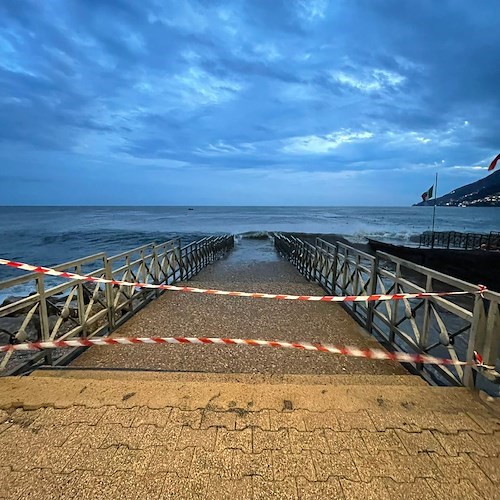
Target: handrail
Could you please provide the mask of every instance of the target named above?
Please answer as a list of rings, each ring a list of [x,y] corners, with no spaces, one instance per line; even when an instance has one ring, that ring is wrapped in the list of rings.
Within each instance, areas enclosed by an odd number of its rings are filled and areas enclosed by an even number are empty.
[[[276,233],[273,239],[278,252],[296,266],[305,277],[320,284],[327,293],[333,295],[364,295],[429,291],[465,291],[471,294],[458,297],[435,297],[410,301],[406,299],[390,302],[348,302],[342,304],[363,327],[386,345],[397,351],[426,354],[472,361],[475,351],[480,352],[486,365],[500,366],[500,293],[486,290],[480,292],[478,286],[389,254],[381,251],[371,255],[341,242],[330,243],[318,238],[314,246],[292,235]],[[474,386],[478,372],[467,369],[414,364],[411,368],[433,383]],[[499,374],[491,370],[480,373],[488,380],[499,381]]]
[[[128,286],[82,282],[75,278],[53,285],[55,279],[38,273],[31,273],[17,278],[13,278],[0,282],[0,290],[9,290],[16,286],[30,284],[34,293],[7,304],[0,304],[0,319],[8,317],[10,325],[17,324],[18,328],[10,334],[10,342],[19,342],[26,339],[47,341],[59,339],[69,339],[81,336],[92,337],[111,333],[150,301],[162,294],[162,290],[138,289]],[[180,239],[176,238],[160,244],[149,243],[109,257],[103,252],[55,266],[57,270],[102,277],[107,279],[160,284],[171,284],[183,280],[189,280],[204,267],[223,256],[234,247],[234,238],[231,234],[203,238],[182,247]],[[26,355],[19,363],[19,357],[11,359],[9,355],[0,357],[0,370],[9,367],[2,374],[16,374],[41,363],[52,364],[64,364],[74,353],[55,358],[47,351],[39,351],[26,360]],[[82,266],[91,267],[91,271],[82,270]]]
[[[436,247],[450,249],[450,248],[470,250],[479,249],[484,249],[488,250],[495,249],[500,249],[500,232],[492,231],[488,234],[482,233],[464,233],[453,231],[446,231],[436,232],[426,231],[420,235],[419,242],[419,246],[424,246],[434,248]]]
[[[76,259],[65,263],[52,266],[55,270],[63,271],[76,266],[77,264],[83,265],[106,257],[106,254],[102,252],[87,256],[80,259]],[[0,281],[0,290],[1,290],[24,283],[33,279],[37,276],[37,273],[28,273],[14,278],[10,278],[6,280]]]

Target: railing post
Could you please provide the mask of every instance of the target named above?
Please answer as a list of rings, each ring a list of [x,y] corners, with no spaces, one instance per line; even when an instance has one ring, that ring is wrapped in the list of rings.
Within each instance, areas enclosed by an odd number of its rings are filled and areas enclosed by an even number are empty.
[[[110,283],[105,283],[105,295],[107,307],[108,325],[108,329],[111,333],[115,328],[115,306],[114,301],[115,297],[114,290],[114,286]],[[113,280],[113,276],[111,264],[107,256],[104,257],[104,261],[105,277],[109,280]]]
[[[476,350],[482,355],[483,348],[487,337],[487,319],[484,304],[484,299],[478,294],[476,294],[474,302],[473,315],[467,352],[467,361],[471,363],[474,359],[474,351]],[[475,377],[472,367],[466,366],[464,370],[464,378],[463,382],[466,387],[474,387],[475,383]]]
[[[129,301],[128,305],[124,306],[122,310],[122,315],[126,314],[127,312],[131,312],[133,309],[133,296],[135,291],[135,287],[128,287],[128,286],[124,288],[128,291],[124,294]],[[125,258],[125,262],[127,270],[127,276],[130,282],[135,279],[132,274],[131,263],[131,259],[130,254],[127,254]]]
[[[152,270],[153,282],[158,285],[161,281],[161,269],[158,251],[158,246],[154,244],[152,251]]]
[[[331,291],[332,295],[336,294],[337,283],[337,279],[338,259],[339,250],[338,248],[338,244],[335,244],[334,249],[333,256],[333,260],[331,270],[332,281],[331,279],[332,286]]]
[[[378,268],[379,260],[377,253],[375,257],[372,261],[372,266],[370,276],[370,285],[368,293],[370,295],[376,295],[377,291]],[[375,303],[372,301],[368,303],[367,311],[367,315],[366,328],[371,335],[374,316],[374,311]]]
[[[314,281],[320,283],[321,281],[320,260],[320,253],[317,247],[315,247],[314,252]]]
[[[390,327],[389,338],[391,343],[395,342],[396,329],[398,308],[399,301],[395,300],[391,300],[391,308]],[[399,289],[400,284],[399,283],[399,279],[401,276],[401,267],[399,263],[397,263],[396,266],[395,278],[394,287],[394,292],[392,293],[398,294],[400,290]]]
[[[181,243],[179,240],[178,245],[176,248],[176,257],[178,266],[179,274],[179,280],[182,281],[184,276],[184,265],[182,255],[182,248]]]
[[[206,242],[203,242],[199,247],[199,262],[198,260],[199,267],[198,265],[197,273],[198,273],[203,269],[204,259],[205,250],[206,246]]]
[[[486,325],[486,335],[481,354],[483,358],[484,363],[488,365],[495,365],[496,361],[500,358],[500,304],[492,300],[489,305],[488,314]]]
[[[423,324],[421,334],[419,340],[419,347],[424,353],[427,348],[429,335],[430,325],[430,316],[431,312],[430,307],[430,299],[426,297],[424,304],[423,320]],[[425,291],[428,292],[433,292],[432,278],[431,276],[427,276],[426,280]]]
[[[425,297],[424,301],[423,318],[422,329],[419,338],[417,339],[419,348],[421,352],[426,352],[428,345],[428,343],[430,328],[431,310],[430,299]],[[428,275],[426,278],[425,291],[428,292],[433,292],[432,277]],[[418,371],[422,371],[425,366],[421,363],[417,363],[416,367]]]
[[[77,287],[77,299],[78,315],[78,319],[82,328],[82,337],[87,337],[87,332],[85,314],[85,310],[84,291],[82,282],[78,282]],[[82,273],[81,264],[76,265],[76,273],[81,275]]]
[[[158,253],[156,244],[152,250],[152,270],[150,270],[150,274],[152,274],[154,284],[161,284],[161,270]],[[159,297],[161,293],[159,289],[155,289],[155,298]],[[167,280],[168,282],[168,277]]]
[[[45,292],[45,284],[44,275],[40,275],[36,277],[37,288],[37,292],[39,295],[40,306],[39,307],[40,328],[41,340],[44,341],[48,341],[50,338],[50,331],[48,317],[48,311]],[[48,348],[45,352],[45,363],[49,365],[53,364],[52,350]]]
[[[198,243],[196,243],[194,247],[195,255],[195,274],[198,274],[201,264],[201,253],[200,244]]]
[[[360,294],[360,290],[358,289],[359,285],[359,275],[360,271],[361,259],[359,254],[355,254],[354,265],[354,275],[352,283],[352,295],[358,295]],[[357,313],[356,312],[358,308],[358,304],[356,302],[352,302],[352,307],[353,313]]]
[[[188,278],[190,278],[195,274],[196,266],[196,244],[194,243],[186,250],[186,254],[189,264],[189,273]],[[187,251],[190,249],[190,252]]]
[[[347,293],[348,270],[348,254],[347,249],[345,246],[343,249],[343,257],[344,259],[342,265],[342,273],[341,290],[343,295],[346,295]]]
[[[307,246],[305,246],[307,254],[306,261],[306,276],[309,282],[312,280],[312,271],[313,267],[312,262],[312,253],[310,248],[307,244]]]

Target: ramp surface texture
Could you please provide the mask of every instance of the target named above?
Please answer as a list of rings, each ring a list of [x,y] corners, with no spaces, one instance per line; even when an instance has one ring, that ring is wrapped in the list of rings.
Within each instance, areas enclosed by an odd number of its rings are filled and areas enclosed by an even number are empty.
[[[273,300],[205,295],[193,293],[167,292],[148,306],[115,332],[114,336],[136,337],[169,336],[250,338],[268,340],[303,341],[350,345],[361,347],[379,347],[338,304]],[[258,347],[230,346],[169,345],[171,346],[93,347],[75,361],[72,366],[88,367],[161,369],[171,371],[186,371],[283,374],[342,374],[349,373],[364,374],[406,374],[399,363],[350,358],[313,352],[281,350]],[[247,241],[239,245],[228,258],[201,272],[189,285],[208,288],[289,294],[324,295],[323,290],[318,285],[307,282],[289,263],[278,258],[269,241]]]

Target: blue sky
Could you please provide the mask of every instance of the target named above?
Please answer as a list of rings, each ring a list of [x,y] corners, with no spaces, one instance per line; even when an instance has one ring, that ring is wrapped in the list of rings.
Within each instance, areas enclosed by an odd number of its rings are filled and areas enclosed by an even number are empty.
[[[0,204],[221,205],[406,205],[419,201],[421,193],[433,183],[434,172],[440,171],[440,193],[485,176],[488,163],[500,150],[500,1],[434,0],[409,1],[393,0],[140,0],[0,0]]]

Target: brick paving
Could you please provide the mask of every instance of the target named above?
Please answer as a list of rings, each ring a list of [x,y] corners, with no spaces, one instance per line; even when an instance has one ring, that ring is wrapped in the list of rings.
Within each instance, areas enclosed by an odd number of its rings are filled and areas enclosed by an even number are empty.
[[[304,377],[284,386],[274,383],[228,380],[221,384],[199,378],[182,382],[166,374],[134,379],[133,375],[104,380],[99,373],[89,373],[86,377],[55,377],[50,375],[0,380],[0,467],[2,471],[0,498],[178,498],[373,498],[500,498],[500,414],[461,388],[444,388],[392,383],[389,376],[366,389],[366,385],[336,385],[316,380],[310,386]]]

